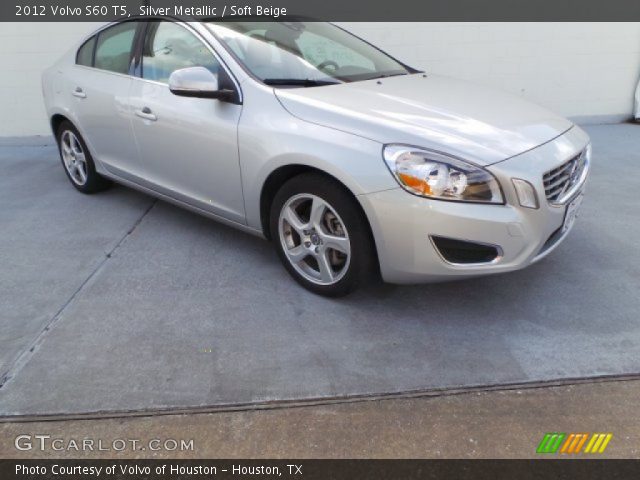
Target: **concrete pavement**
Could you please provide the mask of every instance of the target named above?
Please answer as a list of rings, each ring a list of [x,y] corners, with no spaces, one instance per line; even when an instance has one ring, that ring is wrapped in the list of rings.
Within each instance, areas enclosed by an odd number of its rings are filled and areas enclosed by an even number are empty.
[[[284,401],[327,400],[413,391],[431,391],[640,373],[640,322],[638,318],[640,275],[640,225],[637,221],[637,191],[640,186],[640,140],[638,125],[588,127],[594,143],[594,170],[582,213],[574,232],[553,255],[526,270],[511,274],[448,284],[407,287],[378,286],[338,301],[312,296],[288,278],[268,243],[159,202],[122,188],[88,198],[75,192],[67,182],[54,149],[38,147],[0,149],[0,205],[3,229],[0,244],[3,326],[0,347],[8,379],[0,389],[0,416],[66,414],[241,407]]]
[[[396,399],[321,406],[209,414],[154,416],[138,418],[0,424],[0,458],[227,458],[300,458],[541,458],[535,451],[545,432],[611,432],[613,436],[605,452],[599,455],[580,454],[577,458],[637,458],[640,451],[640,416],[637,411],[637,400],[640,396],[640,380],[572,385],[557,387],[473,393],[426,398]],[[29,451],[15,450],[14,442],[17,435],[50,435],[52,439],[61,438],[66,446],[74,438],[80,443],[86,438],[103,442],[103,448],[110,447],[116,439],[139,440],[139,450],[111,451],[39,450],[37,441],[31,442],[37,447]],[[152,439],[193,440],[193,448],[185,451],[156,451],[142,450]],[[543,456],[547,458],[567,457],[559,454]]]
[[[107,255],[122,240],[153,202],[150,198],[125,188],[117,188],[98,196],[79,197],[63,175],[54,147],[37,145],[22,147],[14,140],[0,144],[0,325],[0,383],[21,355],[28,351],[65,306],[105,260]]]

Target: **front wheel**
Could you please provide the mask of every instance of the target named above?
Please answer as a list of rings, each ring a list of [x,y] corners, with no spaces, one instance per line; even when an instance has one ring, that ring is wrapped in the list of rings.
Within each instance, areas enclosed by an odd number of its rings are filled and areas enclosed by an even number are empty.
[[[342,185],[320,174],[306,173],[293,178],[282,186],[276,195],[272,205],[270,219],[270,231],[277,251],[286,269],[302,286],[315,293],[333,297],[346,295],[358,286],[373,277],[372,273],[378,270],[373,241],[367,221],[357,201]]]

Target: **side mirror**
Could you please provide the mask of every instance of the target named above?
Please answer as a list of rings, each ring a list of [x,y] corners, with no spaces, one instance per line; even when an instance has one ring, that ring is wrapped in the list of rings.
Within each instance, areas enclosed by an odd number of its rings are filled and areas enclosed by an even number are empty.
[[[178,96],[218,99],[224,101],[233,101],[235,98],[235,91],[227,89],[220,89],[217,75],[203,67],[198,66],[180,69],[173,72],[169,78],[169,88],[172,93]]]

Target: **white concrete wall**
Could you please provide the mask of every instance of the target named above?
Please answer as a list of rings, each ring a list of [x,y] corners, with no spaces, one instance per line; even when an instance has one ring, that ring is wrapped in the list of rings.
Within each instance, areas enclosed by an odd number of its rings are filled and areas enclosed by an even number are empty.
[[[99,24],[91,23],[5,23],[0,23],[0,137],[13,136],[50,135],[49,125],[43,105],[41,86],[41,71],[53,63],[83,35],[97,28]]]
[[[588,121],[621,118],[632,114],[634,93],[640,72],[640,23],[348,23],[346,27],[413,66],[435,73],[449,75],[497,87],[523,96],[562,114]],[[48,135],[49,131],[41,99],[40,72],[66,50],[84,33],[95,28],[96,24],[80,23],[3,23],[0,27],[0,136]]]
[[[373,43],[384,46],[386,51],[413,66],[430,72],[452,76],[496,87],[522,96],[559,113],[585,122],[627,117],[632,116],[634,92],[640,76],[640,23],[363,23],[344,23],[345,27]]]

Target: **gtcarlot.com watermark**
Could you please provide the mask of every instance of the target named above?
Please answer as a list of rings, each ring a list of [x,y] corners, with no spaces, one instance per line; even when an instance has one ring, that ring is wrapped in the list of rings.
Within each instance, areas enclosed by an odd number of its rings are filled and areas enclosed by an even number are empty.
[[[50,435],[42,434],[31,435],[25,434],[16,436],[13,444],[18,451],[75,451],[79,452],[98,451],[114,451],[118,452],[125,451],[194,451],[194,439],[189,439],[155,438],[146,440],[126,438],[118,438],[110,440],[102,439],[95,439],[86,437],[82,439],[54,437]]]

